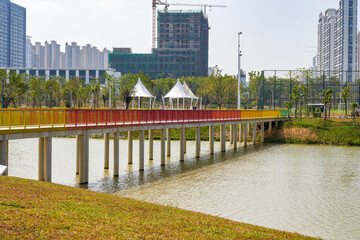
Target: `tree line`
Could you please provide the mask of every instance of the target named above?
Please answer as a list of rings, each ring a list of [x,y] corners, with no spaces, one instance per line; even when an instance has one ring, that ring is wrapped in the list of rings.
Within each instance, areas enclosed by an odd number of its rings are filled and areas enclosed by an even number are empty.
[[[3,108],[17,108],[26,107],[39,108],[43,107],[52,108],[56,107],[79,108],[129,108],[132,100],[133,89],[139,78],[148,90],[157,98],[157,106],[162,105],[162,97],[166,95],[176,83],[177,79],[169,77],[165,78],[153,79],[147,74],[145,74],[141,71],[137,74],[125,74],[118,78],[105,74],[102,78],[96,79],[92,79],[88,85],[83,80],[77,77],[67,80],[58,76],[52,77],[47,80],[43,77],[30,76],[26,74],[21,75],[13,71],[7,71],[0,68],[0,90],[1,96],[0,100]],[[202,103],[205,108],[213,109],[237,108],[237,76],[223,75],[221,70],[216,66],[213,72],[209,77],[183,77],[179,79],[182,83],[186,82],[195,95],[202,99]],[[245,86],[241,85],[242,91],[246,91]],[[241,99],[246,103],[246,96]]]

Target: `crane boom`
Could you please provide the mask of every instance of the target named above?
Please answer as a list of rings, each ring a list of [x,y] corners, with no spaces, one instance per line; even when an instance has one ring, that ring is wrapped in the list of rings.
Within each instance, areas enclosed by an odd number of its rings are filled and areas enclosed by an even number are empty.
[[[171,6],[188,6],[193,7],[191,6],[198,7],[204,7],[204,14],[206,17],[206,9],[209,8],[215,7],[220,8],[227,8],[227,6],[226,5],[222,5],[204,4],[197,4],[177,3],[168,3],[167,0],[164,1],[166,2],[162,2],[161,0],[152,0],[153,15],[153,19],[152,26],[153,24],[152,31],[152,47],[155,48],[156,46],[156,11],[157,5],[163,5],[165,6],[165,10],[168,10],[168,7]]]

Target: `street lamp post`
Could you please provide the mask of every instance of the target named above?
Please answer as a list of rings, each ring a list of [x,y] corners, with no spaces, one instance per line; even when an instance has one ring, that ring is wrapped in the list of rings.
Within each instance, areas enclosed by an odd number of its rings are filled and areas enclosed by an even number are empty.
[[[242,56],[240,48],[240,37],[242,33],[243,32],[239,32],[238,35],[238,110],[242,109],[241,108],[241,94],[240,90],[241,78],[241,56]]]

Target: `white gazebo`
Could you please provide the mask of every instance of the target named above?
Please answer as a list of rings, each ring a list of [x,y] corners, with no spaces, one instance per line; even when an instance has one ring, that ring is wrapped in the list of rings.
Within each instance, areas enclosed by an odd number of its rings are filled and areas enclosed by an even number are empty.
[[[179,105],[180,99],[183,99],[183,109],[185,109],[185,99],[189,99],[193,100],[195,98],[189,94],[189,93],[183,86],[180,82],[179,80],[178,80],[174,87],[173,87],[167,95],[163,97],[163,102],[165,107],[165,99],[168,98],[170,103],[170,108],[173,108],[173,99],[177,99],[177,106],[179,110]]]
[[[141,98],[150,98],[150,108],[152,108],[152,98],[153,99],[155,99],[155,98],[147,89],[143,84],[140,79],[139,79],[137,83],[134,88],[134,94],[133,92],[132,97],[136,98],[137,96],[138,100],[138,106],[139,110],[141,106]],[[155,102],[155,100],[153,102],[154,104]]]
[[[197,98],[196,96],[188,86],[185,81],[183,85],[183,86],[187,93],[192,97],[191,102],[191,109],[193,105],[193,100],[196,100],[196,102],[195,106],[197,106],[199,100],[198,96]],[[200,109],[201,107],[201,102],[200,104]]]

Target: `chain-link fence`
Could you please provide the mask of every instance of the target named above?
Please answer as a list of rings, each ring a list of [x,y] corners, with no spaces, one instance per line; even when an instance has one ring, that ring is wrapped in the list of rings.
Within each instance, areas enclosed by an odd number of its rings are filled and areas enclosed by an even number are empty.
[[[332,109],[344,109],[344,101],[342,95],[342,90],[348,86],[350,87],[348,106],[353,102],[360,104],[360,89],[359,72],[320,71],[316,72],[305,70],[267,70],[261,72],[261,76],[258,81],[258,89],[253,89],[249,91],[258,91],[258,96],[257,105],[258,109],[284,109],[286,101],[291,101],[291,97],[292,91],[295,86],[306,87],[306,96],[301,96],[301,99],[306,99],[306,104],[319,104],[323,103],[323,90],[327,90],[332,89],[333,93],[332,96],[331,105]]]

